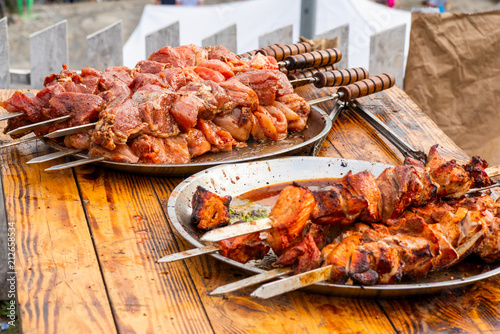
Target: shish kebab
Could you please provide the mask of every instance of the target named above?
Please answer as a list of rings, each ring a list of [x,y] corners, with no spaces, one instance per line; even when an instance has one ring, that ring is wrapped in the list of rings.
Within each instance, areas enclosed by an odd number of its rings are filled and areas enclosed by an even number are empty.
[[[327,49],[323,50],[315,51],[287,56],[281,61],[276,62],[279,68],[284,68],[287,70],[303,69],[311,67],[319,67],[336,63],[340,61],[342,57],[341,52],[337,49]],[[69,120],[71,115],[62,116],[16,128],[6,133],[7,134],[12,136],[22,134],[38,128]],[[18,117],[24,115],[23,113],[12,113],[8,114],[5,114],[0,120]]]
[[[63,125],[61,126],[57,126],[59,128],[61,128],[63,126],[67,126],[68,125]],[[74,124],[73,120],[72,122],[71,120],[70,124],[73,123]],[[61,72],[61,75],[63,75],[63,72]],[[235,137],[237,140],[241,140],[239,139]],[[12,128],[12,126],[8,126],[11,128]],[[88,72],[88,69],[85,70]],[[65,71],[69,73],[68,74],[70,73],[67,71]],[[292,90],[291,90],[292,92],[294,91]],[[305,101],[302,102],[305,103]],[[261,122],[260,119],[259,122]],[[290,129],[292,128],[290,127],[289,127]],[[294,130],[296,131],[297,131],[299,130]],[[293,130],[289,130],[292,131],[293,131]],[[64,114],[63,112],[62,114]],[[17,130],[19,130],[18,128]],[[110,149],[112,149],[111,147]],[[133,162],[132,160],[131,162]],[[158,163],[157,161],[156,163]],[[323,49],[323,51],[324,51],[324,50]],[[321,53],[321,52],[320,51],[320,53]],[[365,70],[365,72],[366,72],[366,71]],[[63,77],[63,79],[64,79],[64,78]],[[38,97],[38,94],[37,95]],[[260,99],[260,96],[259,97]],[[256,115],[257,115],[257,114],[256,113]],[[177,118],[176,119],[177,121]],[[65,124],[66,124],[66,123],[65,122]],[[253,133],[252,134],[253,136]],[[74,139],[73,138],[73,140],[74,140]],[[243,141],[244,141],[244,140],[243,139]],[[70,147],[71,147],[71,146],[70,145]],[[99,155],[100,155],[100,154],[99,153]],[[94,154],[94,156],[95,156],[95,155]],[[87,161],[88,163],[88,160]],[[153,163],[154,163],[154,162],[153,161]]]
[[[443,195],[459,197],[463,195],[463,191],[469,189],[471,182],[465,178],[466,179],[459,177],[462,172],[460,166],[456,166],[452,169],[456,169],[455,171],[451,170],[451,175],[447,175],[452,177],[452,179],[455,178],[455,185],[452,181],[450,184],[441,185],[437,193],[443,196]],[[445,166],[442,159],[438,155],[434,147],[432,147],[430,154],[431,159],[428,163],[428,167],[433,171],[432,173],[438,180],[443,181],[443,176],[440,176],[439,173],[443,173],[443,166]],[[484,166],[480,160],[471,160],[470,164],[466,165],[469,171],[473,170],[472,174],[475,174],[474,178],[475,182],[482,186],[482,185],[486,184],[490,181],[481,169],[483,165]],[[483,234],[472,233],[473,237],[469,241],[468,243],[464,242],[461,243],[460,247],[458,247],[456,252],[453,248],[448,247],[455,256],[455,258],[448,259],[448,262],[441,260],[441,265],[443,268],[446,264],[450,264],[453,260],[457,258],[457,256],[455,253],[462,255],[467,250],[471,248],[474,243]],[[275,270],[253,277],[249,278],[244,281],[254,281],[251,283],[256,283],[264,281],[275,277],[280,276],[291,271],[291,269],[287,268],[282,268]],[[276,247],[276,240],[281,240],[279,239],[283,237],[279,237],[273,241],[268,242],[278,255],[282,254],[281,255],[277,262],[281,261],[282,265],[284,263],[283,256],[285,259],[292,254],[292,261],[294,256],[297,252],[297,246],[300,250],[300,246],[295,245],[295,249],[291,246],[292,250],[288,249],[283,252],[283,247]],[[281,208],[285,208],[280,203],[280,198],[286,198],[286,195],[281,194],[277,202],[271,213],[273,216],[273,211],[277,210],[278,214],[276,215],[281,217],[280,220],[288,221],[290,223],[295,224],[294,220],[289,220],[285,217],[280,216],[279,214],[280,209],[275,208],[281,206]],[[214,294],[223,292],[224,291],[231,291],[231,289],[236,289],[242,286],[243,281],[240,283],[234,283],[227,287],[222,287],[213,292]],[[223,255],[232,258],[231,254],[227,252],[229,248],[233,250],[236,248],[231,246],[230,242],[229,244],[221,245],[224,247],[220,247]],[[349,175],[342,179],[342,183],[345,183],[346,179],[350,179],[352,180],[357,178],[358,180],[363,179],[363,176],[359,177],[359,175],[364,175],[366,178],[366,174],[359,173],[351,176]],[[294,186],[290,186],[284,189],[292,189],[290,191],[293,193],[299,191],[305,191],[304,195],[309,193],[308,197],[311,199],[312,198],[310,194],[307,190],[300,189]],[[419,201],[425,200],[428,196],[429,192],[432,193],[432,187],[428,187],[426,191],[423,192],[424,197],[420,196]],[[285,216],[292,210],[288,208],[291,206],[295,207],[297,206],[290,205],[289,201],[285,199],[283,203],[288,204],[286,208],[286,212]],[[416,228],[420,231],[422,227],[418,222],[414,222],[411,228]],[[236,251],[236,255],[233,256],[239,257],[241,252],[244,247],[239,248],[239,254],[237,249]],[[326,218],[330,220],[332,215],[335,221],[336,214],[331,212],[330,218]],[[252,235],[254,243],[259,238],[255,239],[256,233]],[[388,217],[383,211],[382,213],[382,217]],[[380,186],[380,183],[378,183],[379,188],[384,190],[384,187]],[[237,239],[232,241],[237,245],[238,243]],[[314,244],[309,237],[309,244]],[[364,183],[358,183],[358,188]],[[297,212],[296,216],[301,216],[301,214]],[[369,218],[368,221],[373,222],[373,219]],[[381,179],[386,179],[387,182],[387,175]],[[205,193],[198,195],[205,196],[207,194]],[[310,201],[305,201],[302,203],[310,203]],[[367,221],[366,216],[362,221]],[[351,186],[357,184],[354,181]],[[399,228],[399,230],[403,231],[405,229]],[[299,223],[298,226],[302,226],[304,225]],[[281,232],[284,232],[286,230],[281,229]],[[400,166],[402,170],[404,170],[403,166]],[[315,199],[317,196],[317,194],[314,194]],[[193,202],[197,201],[194,197]],[[299,204],[299,207],[302,208],[301,204]],[[276,233],[280,234],[280,231],[276,232]],[[239,262],[247,262],[245,260]],[[387,193],[387,188],[384,192]],[[406,201],[403,198],[402,202]],[[193,209],[196,210],[196,205]],[[192,213],[196,216],[195,212]],[[404,198],[407,195],[403,195]],[[423,204],[420,201],[419,204]],[[309,207],[307,204],[305,207]],[[304,240],[308,240],[305,237]],[[225,250],[224,252],[224,248],[228,248]],[[301,272],[305,268],[302,268]],[[379,181],[380,176],[377,180]],[[327,272],[326,268],[324,271]],[[349,218],[348,222],[351,220]],[[273,233],[271,233],[272,238]],[[309,246],[305,248],[310,248]],[[486,177],[486,179],[483,178]],[[398,214],[395,215],[398,216]],[[390,170],[392,169],[387,169]],[[320,197],[323,198],[325,197]],[[295,228],[297,227],[292,227]],[[288,251],[288,256],[287,254]],[[309,262],[311,261],[306,261]],[[306,267],[307,269],[307,264]]]

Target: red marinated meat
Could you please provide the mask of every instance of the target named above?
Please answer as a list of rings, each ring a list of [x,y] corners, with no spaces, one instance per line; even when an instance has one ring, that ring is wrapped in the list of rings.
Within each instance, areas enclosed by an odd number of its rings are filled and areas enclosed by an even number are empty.
[[[137,102],[140,115],[142,121],[148,124],[148,128],[143,131],[147,133],[158,137],[165,138],[171,136],[177,135],[180,131],[178,126],[170,112],[170,108],[172,104],[177,98],[177,94],[166,89],[162,91],[154,91],[140,90],[133,95],[132,99]]]
[[[178,67],[183,68],[191,66],[195,66],[207,59],[207,53],[204,49],[199,47],[195,45],[187,45],[174,48],[170,46],[167,46],[155,52],[150,55],[148,60],[159,62],[164,64],[168,67]]]
[[[236,142],[229,132],[226,131],[219,127],[209,120],[198,119],[197,128],[202,131],[208,142],[212,145],[211,152],[227,151],[231,151],[233,146],[236,145]]]
[[[276,93],[278,88],[278,77],[275,73],[264,70],[260,70],[252,69],[247,71],[243,72],[237,74],[234,78],[235,79],[254,90],[258,97],[260,105],[272,105],[276,97]]]
[[[201,63],[198,67],[203,67],[211,69],[216,71],[223,75],[225,79],[229,79],[235,75],[231,67],[226,63],[220,60],[216,59],[210,59]]]
[[[86,67],[81,70],[81,72],[82,84],[86,86],[89,90],[91,94],[97,94],[99,91],[99,84],[102,79],[102,73],[104,73],[100,71],[90,67]]]
[[[64,137],[64,145],[69,148],[71,148],[83,150],[89,150],[91,146],[91,137],[90,133],[87,131],[85,132],[78,133],[76,134],[68,135]]]
[[[204,109],[204,104],[202,100],[193,94],[184,94],[179,97],[173,104],[170,111],[175,120],[182,131],[186,132],[197,124],[199,110]]]
[[[182,87],[192,82],[198,82],[202,79],[190,68],[183,69],[181,68],[168,68],[162,71],[160,75],[164,77],[167,83],[171,86],[174,91],[176,91]]]
[[[235,107],[231,112],[223,114],[223,113],[218,114],[213,120],[214,123],[226,131],[230,133],[232,137],[238,141],[243,142],[247,141],[250,137],[251,131],[256,121],[254,116],[248,107]]]
[[[268,56],[266,56],[261,53],[257,53],[252,57],[248,63],[251,68],[258,69],[273,70],[277,70],[280,68],[279,67],[275,58]]]
[[[117,145],[125,145],[130,137],[131,136],[139,133],[149,126],[148,124],[143,122],[136,102],[131,99],[127,99],[123,103],[109,107],[102,111],[98,122],[92,135],[92,141],[100,145],[109,150],[114,150]]]
[[[246,61],[243,60],[235,54],[223,46],[219,45],[214,47],[205,47],[208,52],[208,59],[214,59],[219,60],[229,65],[235,74],[241,71],[246,71],[249,67]]]
[[[119,162],[138,163],[139,159],[128,145],[117,145],[113,150],[109,150],[101,146],[92,143],[88,155],[92,157],[103,157],[107,160]]]
[[[191,128],[187,133],[187,140],[190,157],[194,157],[199,156],[210,151],[211,145],[205,137],[203,133],[199,130],[195,128]]]
[[[204,80],[210,80],[219,83],[225,81],[225,79],[224,75],[217,71],[209,68],[198,66],[193,68],[193,71],[197,74]]]
[[[99,95],[77,93],[65,92],[51,98],[49,102],[50,106],[49,112],[52,119],[66,115],[71,115],[70,119],[67,123],[68,126],[75,126],[97,121],[99,113],[104,105],[104,101]]]
[[[230,97],[222,87],[215,82],[206,80],[208,81],[196,82],[190,83],[177,91],[179,94],[188,93],[193,94],[203,101],[203,108],[198,111],[198,117],[211,120],[216,114],[228,112],[234,107]]]
[[[155,74],[159,73],[165,69],[165,64],[158,62],[150,60],[142,60],[138,62],[133,70],[133,72],[140,73],[150,73]]]
[[[170,88],[170,87],[165,81],[162,77],[156,74],[148,73],[136,73],[134,78],[129,87],[133,93],[134,92],[135,92],[142,87],[146,85],[155,85],[160,87],[161,88]]]
[[[147,135],[142,135],[132,140],[130,146],[133,152],[139,157],[139,161],[144,163],[163,164],[182,164],[190,162],[190,157],[185,133],[176,136],[165,138],[160,138]]]
[[[256,110],[259,104],[259,99],[257,94],[250,87],[246,86],[239,81],[235,77],[219,84],[227,93],[229,95],[234,106],[248,107],[252,111]]]

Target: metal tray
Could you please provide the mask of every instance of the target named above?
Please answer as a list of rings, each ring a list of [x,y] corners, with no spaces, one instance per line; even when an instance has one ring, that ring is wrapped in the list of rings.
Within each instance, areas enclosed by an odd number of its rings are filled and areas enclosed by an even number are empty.
[[[187,178],[175,188],[168,200],[168,216],[177,232],[195,247],[205,246],[198,240],[203,233],[190,223],[191,207],[191,199],[198,185],[202,186],[211,191],[223,195],[237,196],[251,190],[279,183],[303,180],[341,177],[349,171],[358,172],[369,169],[376,177],[386,168],[391,166],[361,161],[319,157],[291,157],[262,161],[218,166],[200,172]],[[315,284],[304,289],[310,291],[326,294],[349,297],[374,298],[398,298],[437,293],[444,290],[462,287],[498,274],[500,270],[500,264],[489,265],[465,261],[444,272],[431,273],[426,279],[418,282],[405,282],[395,285],[355,286],[326,283]],[[266,267],[265,262],[257,264],[248,263],[242,264],[217,254],[211,254],[214,258],[254,274],[263,272]]]
[[[193,174],[204,169],[222,164],[242,162],[276,157],[286,155],[292,155],[296,154],[309,155],[316,151],[326,137],[332,126],[332,121],[328,115],[322,110],[316,106],[312,106],[310,115],[308,119],[307,126],[303,131],[298,134],[291,135],[283,140],[277,141],[271,141],[264,143],[259,143],[252,141],[247,142],[248,146],[232,150],[228,152],[208,153],[193,159],[190,163],[184,164],[159,164],[127,163],[116,162],[104,160],[94,163],[105,167],[122,171],[140,174],[153,175],[184,176]],[[44,142],[57,150],[62,150],[66,148],[50,140]],[[78,153],[73,156],[84,159],[90,157],[83,153]]]

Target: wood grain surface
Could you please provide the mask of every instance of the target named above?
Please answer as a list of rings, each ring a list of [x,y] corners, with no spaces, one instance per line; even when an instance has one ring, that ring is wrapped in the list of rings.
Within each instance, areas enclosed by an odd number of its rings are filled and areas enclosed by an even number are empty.
[[[251,288],[223,296],[211,297],[208,292],[219,286],[237,280],[248,275],[207,255],[169,264],[160,264],[155,261],[165,255],[192,248],[173,228],[167,216],[167,203],[169,196],[181,179],[164,177],[150,177],[119,172],[92,165],[84,166],[55,173],[44,172],[45,167],[64,162],[69,158],[37,165],[25,165],[27,160],[51,150],[37,141],[0,150],[2,180],[7,220],[15,222],[17,238],[16,262],[18,307],[23,332],[117,333],[437,333],[492,333],[500,331],[500,283],[498,278],[492,278],[462,289],[447,291],[437,295],[407,299],[382,300],[342,298],[298,291],[267,300],[248,298]],[[432,145],[439,144],[444,157],[464,162],[469,159],[399,88],[395,88],[358,100],[413,147],[426,153]],[[347,109],[338,117],[319,155],[401,165],[404,156],[352,110]],[[336,89],[318,90],[306,85],[296,91],[308,99],[326,95]],[[12,90],[0,91],[0,102],[12,94]],[[5,135],[0,135],[1,142],[11,142]],[[332,101],[322,105],[324,109],[332,108]]]

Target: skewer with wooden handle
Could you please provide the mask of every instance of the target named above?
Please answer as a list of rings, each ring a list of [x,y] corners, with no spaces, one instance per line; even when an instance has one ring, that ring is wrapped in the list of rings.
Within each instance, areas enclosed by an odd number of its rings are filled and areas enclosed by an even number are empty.
[[[349,85],[350,84],[362,80],[367,79],[369,75],[367,70],[363,68],[351,68],[353,69],[348,69],[328,71],[318,71],[313,74],[313,76],[289,81],[295,87],[303,86],[309,84],[314,84],[318,88]]]
[[[286,71],[287,78],[291,81],[292,80],[302,79],[307,77],[311,77],[317,72],[333,71],[338,69],[336,64],[331,64],[333,65],[327,65],[319,67],[314,67],[303,69],[288,71]]]
[[[267,56],[270,56],[274,58],[278,61],[282,61],[288,56],[295,55],[312,51],[312,47],[309,43],[303,42],[292,44],[288,44],[284,45],[280,43],[275,44],[262,48],[247,52],[239,55],[242,58],[249,58],[253,56],[258,53],[261,53]]]
[[[342,59],[342,53],[336,47],[331,49],[327,49],[294,55],[288,56],[282,61],[278,62],[278,66],[281,68],[285,68],[290,71],[290,70],[303,69],[311,67],[317,67],[334,64],[338,62]]]

